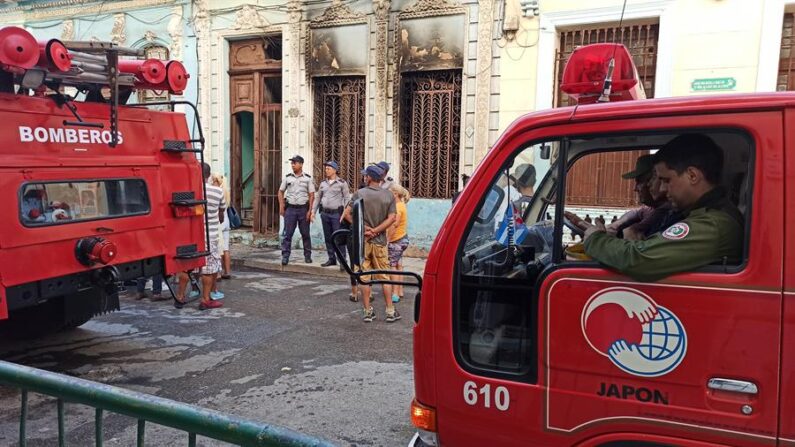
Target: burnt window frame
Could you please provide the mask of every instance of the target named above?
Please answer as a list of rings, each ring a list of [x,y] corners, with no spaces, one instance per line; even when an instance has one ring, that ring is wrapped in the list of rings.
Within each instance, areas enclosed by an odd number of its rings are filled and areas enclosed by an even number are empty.
[[[41,181],[29,181],[23,182],[20,186],[17,194],[18,200],[18,211],[17,215],[20,223],[27,228],[36,228],[58,226],[87,222],[109,220],[148,215],[152,213],[152,204],[148,184],[145,179],[137,177],[123,177],[119,178],[104,178],[82,179],[53,180]],[[110,182],[112,181],[131,181],[140,182],[143,186],[146,202],[146,210],[141,212],[125,214],[101,216],[83,219],[74,219],[58,222],[30,222],[25,220],[23,216],[22,207],[25,190],[29,185],[72,184],[79,183],[91,183]]]

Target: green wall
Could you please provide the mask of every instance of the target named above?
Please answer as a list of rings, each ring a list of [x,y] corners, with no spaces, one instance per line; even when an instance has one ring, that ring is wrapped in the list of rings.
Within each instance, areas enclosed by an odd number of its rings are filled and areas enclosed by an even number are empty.
[[[241,155],[243,180],[247,179],[254,169],[254,133],[253,114],[248,112],[239,112],[241,127],[241,139],[242,153]],[[252,176],[249,182],[244,185],[242,197],[242,208],[253,208],[254,181]]]

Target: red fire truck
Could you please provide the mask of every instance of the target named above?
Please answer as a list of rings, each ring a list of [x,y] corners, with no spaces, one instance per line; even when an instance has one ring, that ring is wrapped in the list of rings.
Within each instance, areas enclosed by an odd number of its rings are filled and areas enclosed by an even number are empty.
[[[168,275],[202,266],[206,248],[203,182],[199,161],[202,154],[203,138],[191,139],[184,113],[150,110],[141,105],[127,104],[138,89],[153,89],[181,93],[189,78],[183,66],[177,61],[141,60],[139,51],[99,42],[38,42],[25,30],[14,27],[0,28],[0,206],[4,210],[0,244],[0,328],[32,334],[79,326],[95,315],[119,309],[117,282],[158,274]],[[175,107],[172,102],[160,106]]]
[[[795,421],[788,403],[795,401],[795,355],[785,347],[795,341],[795,245],[786,230],[795,224],[795,93],[739,94],[645,100],[626,49],[596,46],[579,48],[566,67],[564,91],[581,97],[578,106],[536,112],[520,118],[507,129],[481,163],[447,217],[427,259],[422,288],[415,301],[414,351],[415,399],[411,407],[412,422],[420,430],[411,445],[476,446],[603,446],[795,446]],[[586,182],[597,199],[622,172],[599,160],[631,160],[656,150],[679,135],[696,132],[707,135],[721,147],[725,160],[721,183],[745,219],[744,251],[740,263],[721,262],[654,282],[639,282],[566,250],[572,242],[564,211],[583,213],[582,202],[571,192],[575,182]],[[516,217],[505,211],[520,197],[510,183],[520,164],[550,167]]]

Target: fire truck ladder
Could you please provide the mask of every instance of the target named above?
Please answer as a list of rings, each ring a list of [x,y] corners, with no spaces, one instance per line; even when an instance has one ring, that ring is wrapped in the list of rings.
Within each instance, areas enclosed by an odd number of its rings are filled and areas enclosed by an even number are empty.
[[[21,398],[19,433],[19,447],[27,446],[26,423],[28,412],[28,393],[32,392],[56,398],[58,425],[58,446],[66,446],[65,403],[86,405],[95,409],[95,446],[103,446],[103,414],[108,411],[137,419],[137,429],[136,446],[141,447],[145,445],[146,421],[187,432],[188,446],[195,447],[197,436],[203,437],[243,446],[259,446],[324,447],[333,445],[325,441],[278,426],[251,421],[215,411],[159,397],[7,362],[0,360],[0,384],[20,390]]]
[[[131,104],[127,106],[135,107],[168,106],[170,110],[174,111],[176,105],[184,105],[192,108],[197,125],[198,137],[185,141],[168,140],[163,142],[162,152],[173,153],[193,153],[198,154],[201,165],[205,162],[204,154],[205,140],[197,107],[191,101],[161,101],[136,104]],[[188,253],[177,253],[174,258],[183,259],[188,259],[204,257],[210,254],[209,218],[207,211],[207,199],[181,198],[173,199],[170,205],[183,206],[202,205],[204,209],[205,231],[205,239],[207,250]],[[192,272],[188,272],[192,290],[201,291],[200,283]],[[172,298],[176,300],[176,296],[170,283],[165,281]],[[203,195],[206,198],[206,183],[203,178],[201,180]],[[185,296],[185,303],[195,301],[198,297],[191,299]]]

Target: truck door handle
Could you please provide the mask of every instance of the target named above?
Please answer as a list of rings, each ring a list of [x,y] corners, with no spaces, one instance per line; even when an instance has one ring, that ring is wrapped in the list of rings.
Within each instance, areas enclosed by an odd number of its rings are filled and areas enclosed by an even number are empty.
[[[755,395],[758,393],[758,389],[757,385],[751,382],[724,378],[710,378],[707,385],[709,389],[731,392],[745,394]]]

